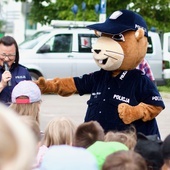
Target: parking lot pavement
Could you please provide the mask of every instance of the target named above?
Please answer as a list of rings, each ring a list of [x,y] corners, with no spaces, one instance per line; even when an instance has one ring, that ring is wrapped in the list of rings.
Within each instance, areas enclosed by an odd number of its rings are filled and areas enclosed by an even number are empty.
[[[163,98],[163,100],[165,104],[165,109],[157,116],[157,120],[160,131],[162,138],[163,140],[169,133],[170,135],[170,93],[161,93]]]
[[[84,120],[85,112],[86,114],[87,105],[86,103],[89,98],[89,95],[85,95],[80,97],[79,95],[74,95],[67,97],[62,97],[58,95],[42,95],[42,102],[40,114],[40,125],[42,130],[44,130],[45,127],[48,122],[54,117],[62,117],[62,116],[71,118],[72,119],[78,124],[82,123]],[[170,94],[163,93],[162,96],[165,103],[166,108],[157,116],[158,126],[159,126],[162,138],[163,140],[170,132],[170,122]]]
[[[42,102],[40,114],[40,124],[42,131],[45,127],[45,126],[48,122],[50,120],[54,117],[62,117],[62,116],[71,118],[72,119],[78,124],[82,123],[84,120],[84,118],[87,106],[86,103],[89,97],[88,95],[83,95],[85,96],[81,97],[78,95],[74,95],[67,97],[62,97],[58,95],[43,95],[42,98]]]

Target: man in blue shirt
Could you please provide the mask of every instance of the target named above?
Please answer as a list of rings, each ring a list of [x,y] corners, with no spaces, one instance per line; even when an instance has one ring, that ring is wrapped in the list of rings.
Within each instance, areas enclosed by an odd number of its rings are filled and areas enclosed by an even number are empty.
[[[18,46],[14,38],[10,36],[5,36],[0,39],[0,102],[1,102],[9,106],[11,102],[11,94],[14,87],[17,84],[21,81],[26,80],[31,80],[31,77],[27,69],[23,66],[19,64],[19,53]],[[6,63],[6,67],[5,65]]]

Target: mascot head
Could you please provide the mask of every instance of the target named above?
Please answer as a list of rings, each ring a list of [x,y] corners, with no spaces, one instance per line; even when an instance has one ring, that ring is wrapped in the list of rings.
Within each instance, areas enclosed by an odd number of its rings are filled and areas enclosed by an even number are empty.
[[[87,28],[94,30],[96,35],[99,37],[96,43],[93,45],[92,50],[94,59],[98,66],[105,70],[112,71],[116,71],[129,70],[133,69],[142,61],[146,54],[148,41],[147,40],[148,35],[147,26],[143,18],[138,14],[132,11],[126,10],[120,10],[114,12],[108,17],[104,23],[99,23],[87,26]]]

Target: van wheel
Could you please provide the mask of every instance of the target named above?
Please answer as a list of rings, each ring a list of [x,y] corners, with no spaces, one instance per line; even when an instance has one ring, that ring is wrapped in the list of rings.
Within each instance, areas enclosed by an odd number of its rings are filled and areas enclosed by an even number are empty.
[[[36,80],[38,80],[39,76],[40,77],[37,73],[31,72],[29,72],[33,81]]]

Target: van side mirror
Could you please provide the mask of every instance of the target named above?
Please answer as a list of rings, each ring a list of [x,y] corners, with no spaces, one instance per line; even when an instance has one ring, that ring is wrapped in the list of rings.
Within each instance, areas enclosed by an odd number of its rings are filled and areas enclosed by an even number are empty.
[[[49,45],[46,44],[42,46],[38,51],[38,53],[46,53],[52,51],[50,49],[50,45]]]

